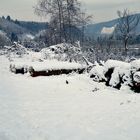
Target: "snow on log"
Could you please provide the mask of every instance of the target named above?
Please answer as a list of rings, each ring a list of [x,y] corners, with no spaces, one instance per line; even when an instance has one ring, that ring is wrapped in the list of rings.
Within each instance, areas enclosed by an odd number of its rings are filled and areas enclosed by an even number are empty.
[[[111,68],[120,67],[121,68],[130,69],[130,65],[131,67],[130,63],[125,62],[116,60],[107,60],[104,65],[106,69],[107,70]]]
[[[134,82],[139,83],[140,83],[140,71],[136,72],[133,76]]]
[[[91,71],[90,72],[90,78],[97,82],[104,82],[105,80],[105,84],[114,88],[120,89],[122,85],[126,85],[130,87],[134,91],[140,93],[140,60],[136,60],[129,63],[115,60],[109,60],[105,62],[104,66],[96,65],[98,66],[93,67]]]
[[[95,66],[91,69],[90,74],[90,78],[94,79],[93,80],[97,82],[101,82],[106,81],[106,79],[104,75],[104,67],[99,65]]]
[[[29,70],[29,72],[32,77],[43,76],[50,76],[54,75],[69,74],[75,72],[79,74],[82,74],[85,70],[85,68],[71,69],[66,68],[68,69],[50,69],[46,70],[48,69],[45,70],[35,71],[33,67],[30,67]]]
[[[23,74],[29,72],[31,76],[35,77],[38,76],[48,76],[53,75],[68,74],[72,72],[76,72],[80,74],[84,72],[86,70],[86,66],[84,65],[78,64],[80,63],[76,63],[72,62],[74,63],[65,62],[54,60],[46,60],[42,62],[13,62],[10,66],[10,71],[15,73],[16,74],[20,73]]]
[[[140,93],[140,71],[136,72],[135,72],[133,76],[133,86],[130,88],[136,92]]]
[[[105,63],[104,68],[105,66],[105,71],[104,71],[106,79],[106,84],[107,86],[111,86],[115,88],[120,89],[121,85],[123,82],[123,80],[126,84],[126,80],[129,80],[130,75],[130,71],[131,65],[129,63],[116,60],[109,60]],[[126,75],[128,76],[125,76]]]
[[[140,59],[136,60],[135,60],[131,62],[131,69],[134,71],[140,71]]]
[[[20,66],[21,65],[10,64],[10,71],[16,74],[24,74],[28,72],[28,67],[26,65]]]

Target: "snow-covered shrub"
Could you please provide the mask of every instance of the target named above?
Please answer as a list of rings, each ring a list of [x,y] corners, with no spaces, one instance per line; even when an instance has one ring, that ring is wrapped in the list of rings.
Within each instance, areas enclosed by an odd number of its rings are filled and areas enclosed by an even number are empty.
[[[126,54],[125,49],[124,51],[123,47],[120,43],[120,42],[117,41],[116,43],[114,42],[115,44],[110,46],[106,44],[105,44],[104,40],[103,43],[102,41],[103,45],[100,45],[94,41],[92,42],[88,41],[92,44],[87,44],[82,47],[82,49],[84,52],[84,54],[89,61],[93,63],[95,62],[93,61],[95,61],[99,62],[100,60],[107,61],[108,59],[112,59],[117,60],[129,62],[133,60],[130,59],[134,58],[138,59],[140,55],[140,47],[138,45],[134,46],[133,44],[133,46],[129,46],[129,49],[128,49]]]
[[[74,45],[65,43],[61,43],[63,44],[60,44],[48,47],[41,50],[42,55],[44,59],[55,59],[63,61],[68,61],[73,62],[71,61],[80,62],[84,62],[83,57],[80,46],[78,44]]]
[[[30,34],[24,34],[22,35],[21,35],[19,39],[21,44],[26,48],[29,48],[33,50],[34,51],[40,51],[41,49],[41,48],[45,46],[42,42],[38,42],[36,41],[34,36]]]
[[[66,49],[63,44],[58,44],[60,45],[56,45],[45,48],[41,50],[42,56],[44,59],[50,59],[65,60],[66,58],[66,54],[65,53]]]
[[[20,44],[16,42],[13,42],[15,43],[11,46],[6,46],[4,47],[7,52],[7,56],[10,58],[15,57],[21,57],[26,54],[28,53],[27,49],[23,46]]]

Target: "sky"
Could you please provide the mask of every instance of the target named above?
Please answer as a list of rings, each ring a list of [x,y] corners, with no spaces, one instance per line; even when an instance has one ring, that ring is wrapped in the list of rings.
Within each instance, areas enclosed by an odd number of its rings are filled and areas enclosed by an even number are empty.
[[[140,14],[140,0],[80,0],[82,3],[83,9],[86,9],[86,13],[87,12],[91,15],[93,15],[93,21],[94,23],[111,20],[116,18],[117,16],[117,10],[122,10],[126,8],[127,8],[131,11],[137,13],[139,12]],[[29,21],[44,21],[44,19],[35,15],[34,12],[34,7],[37,3],[38,0],[0,0],[0,16],[5,16],[9,15],[14,19],[24,20]]]

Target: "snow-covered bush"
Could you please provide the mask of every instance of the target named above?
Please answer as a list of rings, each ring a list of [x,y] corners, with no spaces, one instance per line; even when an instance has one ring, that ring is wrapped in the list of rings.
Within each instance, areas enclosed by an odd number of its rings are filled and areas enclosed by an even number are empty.
[[[125,52],[122,45],[118,43],[121,43],[119,42],[114,43],[117,45],[112,45],[110,46],[106,44],[106,46],[104,41],[101,43],[103,43],[103,47],[102,45],[97,45],[99,44],[95,42],[97,41],[92,41],[94,42],[90,42],[94,45],[89,44],[91,45],[86,44],[82,49],[84,53],[84,57],[85,55],[86,57],[90,62],[94,63],[94,61],[95,61],[99,62],[100,60],[107,61],[109,59],[117,60],[122,61],[130,62],[134,58],[138,59],[140,55],[140,48],[138,45],[134,46],[136,45],[129,46],[130,48],[126,51],[128,52]]]
[[[26,47],[24,48],[29,48],[33,50],[41,50],[42,45],[39,44],[39,42],[35,41],[34,37],[35,38],[33,35],[29,34],[24,34],[22,35],[21,35],[19,39],[22,45]]]
[[[71,61],[80,62],[84,62],[84,61],[81,49],[79,44],[72,45],[72,44],[71,44],[64,43],[60,44],[48,47],[41,50],[42,55],[44,59],[55,59],[63,61],[68,61],[73,62]]]
[[[6,52],[8,58],[10,59],[16,57],[21,57],[27,54],[28,54],[28,52],[26,48],[20,44],[16,42],[13,42],[15,43],[11,46],[4,46],[4,48]]]

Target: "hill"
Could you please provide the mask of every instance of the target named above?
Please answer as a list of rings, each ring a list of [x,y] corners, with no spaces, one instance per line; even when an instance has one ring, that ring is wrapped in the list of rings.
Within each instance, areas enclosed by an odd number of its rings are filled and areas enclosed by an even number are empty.
[[[18,25],[28,30],[33,33],[37,33],[42,30],[46,29],[48,27],[48,23],[44,22],[40,22],[26,21],[19,21]]]
[[[20,35],[26,33],[35,34],[42,30],[46,29],[48,24],[44,22],[37,22],[25,21],[11,20],[13,19],[9,20],[8,20],[4,18],[0,18],[0,30],[4,32],[9,36],[12,34],[10,33],[16,33],[14,34]]]
[[[90,36],[97,36],[101,35],[103,29],[106,28],[110,28],[115,27],[116,24],[117,26],[118,20],[119,19],[115,19],[110,21],[104,22],[103,22],[95,24],[91,24],[87,26],[86,33]],[[140,21],[136,29],[136,33],[139,34],[140,34]],[[140,14],[136,14],[139,16],[140,18]]]

